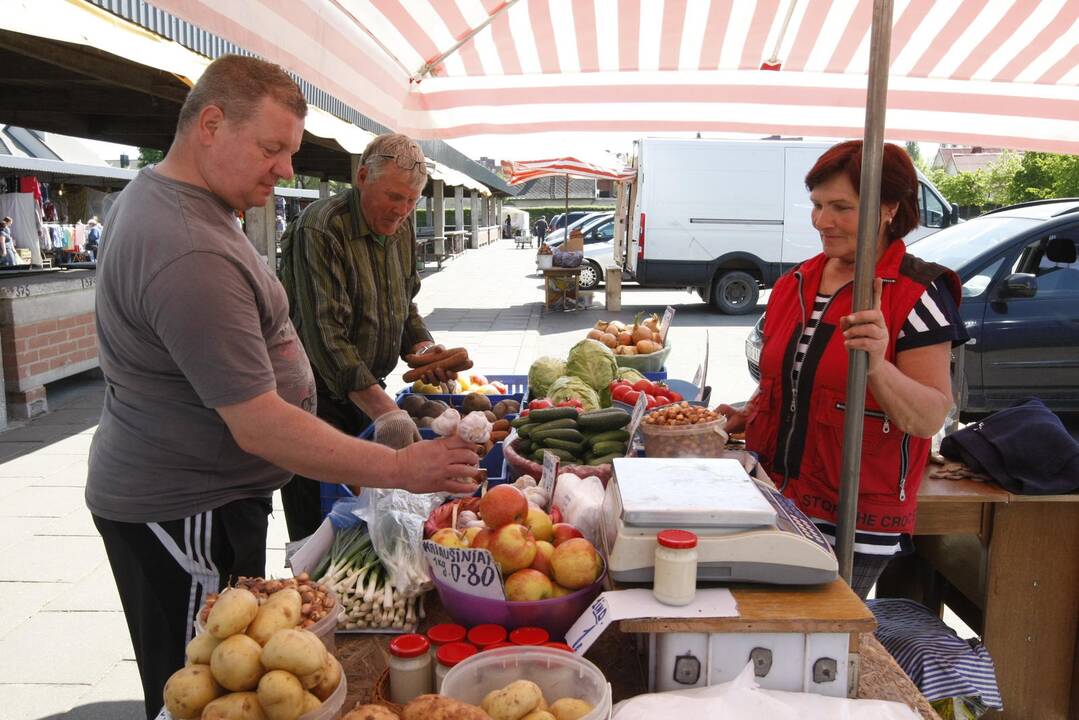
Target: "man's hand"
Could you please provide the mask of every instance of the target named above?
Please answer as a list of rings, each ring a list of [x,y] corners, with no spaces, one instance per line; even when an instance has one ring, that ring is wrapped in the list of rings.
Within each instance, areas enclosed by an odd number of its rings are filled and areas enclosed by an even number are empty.
[[[446,382],[457,377],[456,371],[451,371],[436,367],[429,370],[425,370],[421,378],[422,382],[429,384],[436,385],[442,382]],[[446,348],[442,345],[424,341],[416,345],[413,349],[413,353],[420,355],[436,355],[445,352]]]
[[[478,485],[467,479],[479,477],[481,470],[478,466],[480,459],[473,444],[457,436],[452,436],[413,444],[397,452],[398,486],[415,493],[445,492],[452,493],[472,493]]]
[[[374,441],[378,443],[394,449],[399,450],[421,440],[417,427],[406,411],[398,409],[381,415],[374,420]]]

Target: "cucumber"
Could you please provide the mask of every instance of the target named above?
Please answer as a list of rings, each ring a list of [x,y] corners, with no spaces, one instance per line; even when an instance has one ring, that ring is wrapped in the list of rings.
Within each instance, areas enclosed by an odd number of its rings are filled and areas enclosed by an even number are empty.
[[[531,414],[524,416],[519,416],[511,421],[511,426],[515,428],[519,428],[532,422]]]
[[[532,424],[528,424],[517,427],[517,432],[520,438],[529,438],[532,431],[536,426]]]
[[[544,459],[544,453],[549,452],[555,454],[560,460],[572,462],[579,462],[576,456],[569,451],[557,448],[541,448],[533,452],[531,456],[533,461],[542,464]]]
[[[546,422],[536,425],[532,428],[531,432],[544,431],[556,429],[568,429],[579,430],[576,419],[565,418],[555,420]]]
[[[533,422],[542,423],[565,418],[574,419],[578,418],[578,412],[576,408],[568,407],[559,408],[549,408],[534,410],[530,411],[529,417],[533,419]]]
[[[625,427],[630,421],[630,414],[618,408],[609,408],[581,413],[577,419],[580,429],[595,432],[600,432],[616,430]]]
[[[543,447],[561,449],[569,451],[577,455],[582,455],[585,448],[585,442],[575,442],[554,438],[544,438],[542,442]]]
[[[625,442],[629,440],[629,432],[623,429],[619,429],[586,435],[586,441],[590,446],[594,446],[599,443],[613,441]]]
[[[579,431],[571,428],[557,428],[546,430],[537,430],[535,429],[530,432],[529,437],[534,443],[542,443],[547,439],[552,438],[577,443],[584,443],[584,436]]]
[[[621,441],[605,441],[591,446],[590,454],[597,457],[614,454],[624,455],[627,448],[626,443]]]
[[[598,457],[588,460],[586,464],[590,466],[597,466],[611,463],[616,458],[623,457],[625,453],[614,453]]]
[[[533,446],[530,440],[526,439],[521,439],[517,445],[516,450],[520,455],[525,456],[529,455],[533,450]]]

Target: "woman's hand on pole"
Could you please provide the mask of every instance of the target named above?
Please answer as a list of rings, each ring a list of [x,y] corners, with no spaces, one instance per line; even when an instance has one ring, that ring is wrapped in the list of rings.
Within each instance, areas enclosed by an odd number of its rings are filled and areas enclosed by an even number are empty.
[[[880,278],[874,278],[874,301],[872,309],[856,312],[842,318],[840,322],[840,328],[843,332],[845,340],[844,345],[847,350],[863,350],[869,355],[868,373],[872,374],[886,362],[885,356],[889,340],[889,333],[881,309],[881,302],[883,282]]]

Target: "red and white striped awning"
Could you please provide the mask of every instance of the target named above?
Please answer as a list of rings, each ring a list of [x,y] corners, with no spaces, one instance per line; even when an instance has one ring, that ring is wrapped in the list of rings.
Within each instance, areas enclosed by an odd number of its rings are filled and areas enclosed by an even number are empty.
[[[872,0],[230,0],[153,0],[155,5],[284,66],[385,125],[424,138],[454,138],[491,133],[584,132],[719,132],[841,137],[863,134]],[[886,137],[890,138],[1079,153],[1079,2],[1075,0],[894,0]]]
[[[502,161],[501,165],[503,174],[510,185],[517,185],[533,179],[556,175],[565,175],[573,177],[622,181],[632,181],[636,176],[635,171],[606,168],[571,157],[525,161]]]

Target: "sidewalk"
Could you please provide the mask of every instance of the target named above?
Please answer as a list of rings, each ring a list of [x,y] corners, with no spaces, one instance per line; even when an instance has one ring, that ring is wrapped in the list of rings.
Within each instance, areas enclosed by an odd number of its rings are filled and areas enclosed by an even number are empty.
[[[0,620],[0,720],[76,719],[81,720],[138,720],[142,711],[141,688],[120,603],[102,545],[83,500],[89,445],[100,415],[105,386],[99,379],[74,379],[50,387],[50,414],[0,434],[0,590],[0,604],[8,610]],[[599,319],[631,320],[637,312],[662,312],[666,304],[676,304],[679,313],[670,338],[675,347],[667,364],[673,377],[691,379],[704,353],[706,327],[712,350],[709,377],[714,400],[747,398],[752,386],[745,368],[743,341],[756,316],[733,318],[715,314],[683,291],[645,291],[624,287],[623,310],[615,315],[604,311],[602,289],[596,292],[594,310],[550,314],[542,312],[542,282],[534,267],[534,250],[516,249],[511,241],[501,241],[463,254],[425,277],[417,304],[436,340],[448,346],[467,346],[478,372],[490,374],[525,374],[536,356],[563,355]],[[277,496],[268,538],[267,575],[283,575],[285,524]],[[402,387],[403,363],[387,381],[391,391]],[[741,368],[741,372],[719,372],[721,368]]]

